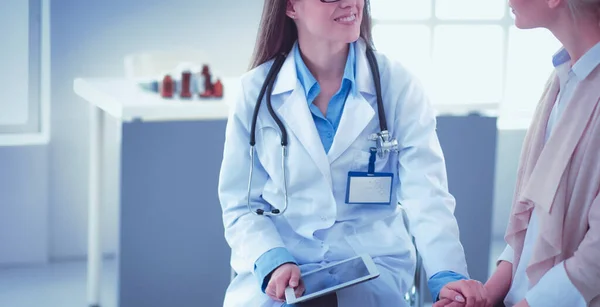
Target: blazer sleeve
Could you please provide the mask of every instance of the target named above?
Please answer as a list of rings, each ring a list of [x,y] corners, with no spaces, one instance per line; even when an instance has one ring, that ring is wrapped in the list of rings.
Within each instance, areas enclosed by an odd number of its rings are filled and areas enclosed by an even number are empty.
[[[588,216],[589,228],[583,240],[576,251],[573,256],[565,261],[565,268],[569,277],[574,285],[581,293],[588,304],[594,299],[600,296],[600,261],[600,193],[592,203]]]

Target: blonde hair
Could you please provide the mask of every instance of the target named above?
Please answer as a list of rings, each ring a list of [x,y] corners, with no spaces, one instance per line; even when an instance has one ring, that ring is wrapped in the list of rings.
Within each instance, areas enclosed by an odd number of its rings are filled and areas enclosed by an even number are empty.
[[[579,16],[582,12],[586,12],[591,11],[597,14],[598,15],[600,15],[600,0],[567,0],[567,3],[569,7],[575,18]]]

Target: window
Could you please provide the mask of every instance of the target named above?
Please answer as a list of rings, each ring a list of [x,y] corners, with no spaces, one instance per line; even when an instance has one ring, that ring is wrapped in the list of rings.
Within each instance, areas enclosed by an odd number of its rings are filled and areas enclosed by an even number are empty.
[[[522,30],[514,28],[514,19],[505,0],[370,0],[374,26],[373,33],[376,48],[399,61],[421,80],[434,104],[440,113],[464,113],[476,111],[500,115],[499,126],[523,128],[527,126],[546,82],[552,70],[551,57],[561,46],[547,30]]]
[[[3,43],[2,52],[0,58],[0,81],[3,89],[0,93],[0,145],[23,145],[31,143],[46,143],[48,138],[48,130],[49,60],[49,0],[1,0],[0,5],[0,39]]]

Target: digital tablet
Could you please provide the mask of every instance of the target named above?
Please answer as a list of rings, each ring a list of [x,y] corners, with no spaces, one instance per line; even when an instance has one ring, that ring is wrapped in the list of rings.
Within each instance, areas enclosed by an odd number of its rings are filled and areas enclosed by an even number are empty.
[[[303,302],[331,293],[350,286],[379,277],[379,272],[375,264],[369,255],[360,255],[355,257],[328,265],[319,269],[302,274],[302,280],[306,289],[302,296],[296,297],[293,288],[289,287],[285,290],[286,303],[291,304]]]

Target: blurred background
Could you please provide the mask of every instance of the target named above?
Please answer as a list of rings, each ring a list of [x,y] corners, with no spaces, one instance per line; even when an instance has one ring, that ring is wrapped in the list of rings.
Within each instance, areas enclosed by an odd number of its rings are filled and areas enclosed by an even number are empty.
[[[0,0],[0,80],[2,87],[0,94],[0,307],[59,306],[219,306],[229,279],[229,250],[224,240],[216,189],[228,103],[236,90],[234,80],[248,70],[264,1],[256,0],[116,0],[94,1],[58,0]],[[506,0],[371,0],[376,49],[403,63],[420,78],[439,112],[438,132],[447,160],[450,189],[457,199],[457,215],[472,277],[485,280],[493,270],[493,263],[504,247],[502,238],[507,224],[521,143],[544,85],[552,69],[551,57],[561,46],[547,30],[517,30]],[[225,91],[223,99],[165,100],[136,86],[140,80],[175,71],[178,62],[196,66],[209,65],[215,79],[223,80]],[[102,256],[101,267],[89,267],[90,251]]]

